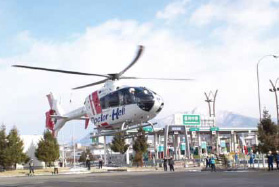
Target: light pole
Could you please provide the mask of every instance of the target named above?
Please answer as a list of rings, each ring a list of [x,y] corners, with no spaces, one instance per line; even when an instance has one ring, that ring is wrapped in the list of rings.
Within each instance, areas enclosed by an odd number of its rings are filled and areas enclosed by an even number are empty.
[[[258,98],[259,108],[260,120],[261,122],[261,116],[262,118],[261,111],[261,107],[260,94],[260,90],[259,81],[260,83],[259,78],[259,72],[258,68],[260,63],[264,58],[269,57],[278,58],[279,56],[273,55],[266,55],[264,56],[258,60],[257,67],[257,77],[258,91]]]
[[[216,90],[214,94],[211,90],[208,95],[205,91],[206,100],[204,100],[208,103],[209,109],[209,114],[210,118],[211,116],[215,117],[215,102],[218,90]],[[213,104],[213,111],[211,111],[211,107],[210,103],[212,102]],[[212,97],[212,99],[209,98]]]
[[[276,103],[276,107],[277,121],[277,125],[279,125],[279,117],[278,108],[278,104],[277,91],[279,91],[279,88],[278,87],[276,88],[277,83],[278,79],[278,77],[275,82],[275,84],[273,84],[273,83],[270,79],[271,86],[272,84],[272,89],[269,89],[270,92],[274,92],[275,94]]]
[[[214,94],[211,90],[208,94],[206,92],[204,93],[206,97],[206,100],[204,100],[208,103],[209,111],[209,117],[214,117],[213,122],[213,126],[215,126],[215,103],[218,90],[216,90]],[[211,106],[210,102],[211,103],[213,103],[213,110],[212,112]]]

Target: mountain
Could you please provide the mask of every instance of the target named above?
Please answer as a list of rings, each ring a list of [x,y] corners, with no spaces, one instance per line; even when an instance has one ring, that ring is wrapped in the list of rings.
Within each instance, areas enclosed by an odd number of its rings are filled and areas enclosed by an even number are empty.
[[[256,118],[245,116],[231,112],[225,111],[221,111],[216,114],[216,126],[223,127],[257,127],[259,120],[260,119]]]
[[[90,146],[92,143],[92,139],[90,137],[90,133],[87,134],[87,135],[80,139],[75,142],[78,143],[82,145],[83,146]]]

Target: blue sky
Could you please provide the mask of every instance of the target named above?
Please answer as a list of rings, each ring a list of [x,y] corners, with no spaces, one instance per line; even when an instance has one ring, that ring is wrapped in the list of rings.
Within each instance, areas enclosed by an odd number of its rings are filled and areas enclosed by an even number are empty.
[[[23,1],[17,0],[18,1],[13,0],[5,1],[0,1],[0,22],[2,26],[0,33],[1,37],[0,42],[1,48],[0,52],[1,56],[5,55],[14,54],[13,47],[9,45],[10,41],[14,39],[17,35],[20,32],[28,30],[32,36],[38,39],[60,41],[71,40],[74,35],[77,34],[84,33],[87,27],[98,25],[110,19],[134,19],[140,22],[146,22],[153,18],[157,10],[162,8],[169,2],[165,0],[160,0],[150,1],[146,0],[136,1],[124,1],[126,0],[116,1],[111,0],[109,1],[101,1],[83,0],[79,1],[71,0],[44,0],[40,1],[32,0]]]
[[[167,82],[161,83],[150,81],[121,81],[122,84],[146,86],[160,94],[165,102],[165,107],[157,118],[163,118],[176,112],[189,111],[197,107],[202,109],[203,113],[207,115],[207,106],[204,100],[204,92],[218,89],[217,110],[226,110],[253,117],[258,117],[256,65],[260,58],[268,54],[279,54],[278,44],[279,40],[279,0],[205,0],[105,1],[82,0],[78,1],[26,0],[22,1],[0,0],[0,79],[1,96],[0,103],[0,122],[5,123],[9,129],[15,124],[23,134],[41,133],[44,129],[44,114],[48,109],[48,105],[45,95],[51,91],[56,94],[67,111],[80,107],[87,95],[99,88],[98,86],[73,92],[71,88],[98,80],[97,78],[79,77],[11,68],[11,64],[20,64],[65,69],[95,73],[111,73],[119,71],[127,65],[133,57],[138,44],[146,46],[141,60],[126,74],[130,76],[177,78],[195,78],[194,82]],[[270,85],[269,80],[275,81],[278,76],[279,62],[272,58],[265,58],[260,66],[260,80],[262,105],[270,110],[271,115],[275,117],[274,97],[268,91]],[[83,123],[79,133],[84,134],[88,132],[83,130]],[[65,128],[67,132],[71,132],[70,126]],[[69,99],[74,100],[70,105]]]

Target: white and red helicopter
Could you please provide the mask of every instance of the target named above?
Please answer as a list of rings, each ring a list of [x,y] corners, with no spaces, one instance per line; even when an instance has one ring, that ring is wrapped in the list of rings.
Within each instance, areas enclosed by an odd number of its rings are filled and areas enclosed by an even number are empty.
[[[97,90],[92,93],[86,98],[83,106],[68,113],[64,113],[64,112],[52,93],[47,95],[50,106],[50,110],[46,114],[46,128],[52,131],[53,135],[57,136],[58,131],[65,125],[65,123],[71,120],[85,120],[85,128],[87,128],[90,120],[99,132],[106,131],[114,132],[123,131],[134,128],[138,128],[138,125],[146,123],[145,127],[152,124],[148,122],[153,118],[162,110],[164,103],[161,97],[153,91],[145,87],[122,86],[118,84],[118,80],[123,79],[144,79],[167,80],[192,80],[190,79],[177,79],[155,78],[126,77],[122,75],[135,64],[143,52],[143,46],[139,46],[137,54],[133,61],[123,70],[121,72],[113,74],[95,74],[72,71],[45,68],[20,65],[13,65],[13,67],[24,68],[36,70],[40,70],[63,73],[80,75],[104,77],[103,80],[75,88],[72,89],[80,89],[104,83],[104,86],[99,90]],[[97,136],[101,136],[100,132]]]

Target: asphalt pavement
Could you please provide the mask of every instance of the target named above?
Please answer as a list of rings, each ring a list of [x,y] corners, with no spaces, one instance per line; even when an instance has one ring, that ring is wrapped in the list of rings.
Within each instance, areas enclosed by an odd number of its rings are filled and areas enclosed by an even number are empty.
[[[91,186],[102,187],[142,187],[148,186],[153,187],[187,187],[191,187],[195,186],[202,187],[221,187],[225,186],[232,187],[242,186],[249,187],[251,186],[256,187],[261,187],[266,186],[270,187],[274,186],[279,187],[279,172],[275,171],[271,172],[263,171],[249,171],[227,172],[201,172],[181,171],[171,172],[114,172],[108,173],[76,174],[67,175],[45,176],[23,177],[6,177],[0,178],[0,187],[13,187],[17,186],[30,187],[55,187],[59,186],[66,187],[87,187]]]

